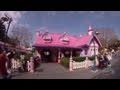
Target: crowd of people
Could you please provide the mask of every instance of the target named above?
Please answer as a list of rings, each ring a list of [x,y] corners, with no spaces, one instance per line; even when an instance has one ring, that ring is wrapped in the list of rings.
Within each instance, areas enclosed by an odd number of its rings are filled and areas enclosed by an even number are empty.
[[[113,55],[115,55],[116,54],[114,50],[112,49],[111,51],[107,50],[103,52],[101,52],[98,56],[98,63],[99,61],[98,67],[99,69],[103,69],[109,67],[107,66],[111,66],[111,61],[113,57]]]
[[[33,52],[19,53],[17,52],[19,51],[11,50],[9,51],[3,48],[0,48],[0,74],[3,79],[10,79],[12,77],[12,73],[15,72],[35,72],[38,66],[39,68],[41,61],[41,59],[40,55],[37,51]],[[28,58],[25,57],[29,54]]]
[[[12,73],[15,72],[35,72],[38,67],[40,66],[41,62],[41,57],[39,53],[37,52],[39,51],[33,51],[35,52],[30,51],[25,53],[21,52],[23,53],[18,53],[18,51],[12,50],[6,50],[5,48],[1,48],[0,46],[0,74],[3,79],[10,79],[12,77]],[[99,69],[103,69],[109,67],[107,66],[111,66],[111,62],[110,62],[112,59],[113,54],[115,54],[115,51],[113,50],[109,51],[107,51],[101,52],[98,56],[98,60],[99,64],[97,66]],[[26,57],[27,55],[27,59]]]
[[[111,65],[110,61],[111,59],[110,55],[106,53],[104,54],[100,54],[98,57],[98,63],[99,61],[98,68],[101,69],[107,68],[106,67]]]

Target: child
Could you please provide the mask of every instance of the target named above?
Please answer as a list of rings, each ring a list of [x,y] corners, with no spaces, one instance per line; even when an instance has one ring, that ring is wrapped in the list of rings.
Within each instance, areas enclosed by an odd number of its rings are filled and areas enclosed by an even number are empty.
[[[34,72],[34,65],[33,58],[31,56],[30,61],[27,61],[27,64],[28,72]]]

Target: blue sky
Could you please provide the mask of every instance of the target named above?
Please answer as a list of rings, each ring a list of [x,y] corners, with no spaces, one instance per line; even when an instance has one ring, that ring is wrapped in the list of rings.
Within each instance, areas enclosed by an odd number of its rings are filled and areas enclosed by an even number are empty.
[[[120,37],[119,33],[120,25],[120,11],[25,11],[23,15],[22,13],[17,22],[17,24],[23,25],[29,28],[30,31],[34,34],[36,30],[41,30],[41,31],[45,28],[50,32],[68,32],[69,34],[76,35],[85,34],[87,31],[89,25],[90,25],[94,28],[113,28],[117,33],[119,36]]]

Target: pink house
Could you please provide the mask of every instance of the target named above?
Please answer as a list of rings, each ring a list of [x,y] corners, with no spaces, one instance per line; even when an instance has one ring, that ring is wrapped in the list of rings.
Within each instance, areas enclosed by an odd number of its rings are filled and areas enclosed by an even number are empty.
[[[69,57],[70,55],[70,51],[72,51],[72,55],[75,56],[79,56],[77,55],[84,56],[91,56],[96,55],[100,52],[98,51],[101,46],[102,46],[99,40],[96,35],[92,34],[94,33],[94,30],[90,27],[89,26],[88,33],[86,35],[80,36],[73,36],[66,33],[57,33],[43,32],[45,33],[38,32],[36,33],[35,40],[33,45],[40,54],[43,62],[58,62],[59,58],[64,57],[62,56]]]

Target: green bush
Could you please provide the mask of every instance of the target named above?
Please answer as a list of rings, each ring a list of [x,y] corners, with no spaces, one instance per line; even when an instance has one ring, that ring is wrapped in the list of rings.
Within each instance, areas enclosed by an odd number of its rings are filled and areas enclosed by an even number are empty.
[[[25,54],[25,60],[27,61],[31,59],[29,58],[33,56],[33,54],[31,53],[27,53],[29,54]]]
[[[82,62],[87,58],[85,57],[73,57],[73,60],[77,62]]]
[[[69,68],[69,58],[65,57],[64,57],[62,58],[61,59],[61,63],[64,67]]]
[[[93,61],[95,60],[95,56],[92,56],[87,58],[90,60]]]
[[[14,58],[15,60],[20,59],[20,52],[16,52],[14,56]]]

